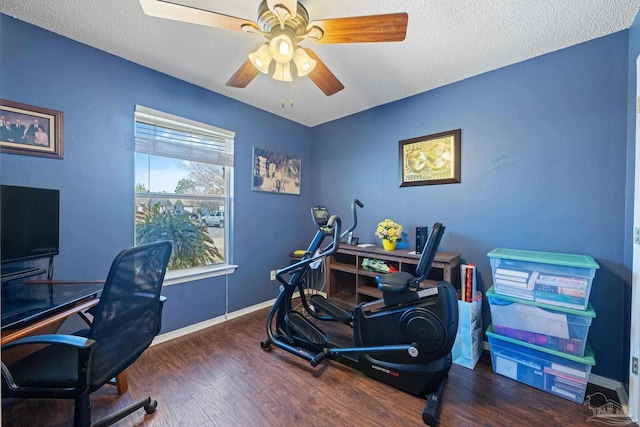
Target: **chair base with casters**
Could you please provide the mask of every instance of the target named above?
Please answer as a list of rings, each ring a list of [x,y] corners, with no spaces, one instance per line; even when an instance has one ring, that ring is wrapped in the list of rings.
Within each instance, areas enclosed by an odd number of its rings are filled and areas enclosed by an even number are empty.
[[[162,308],[165,300],[160,293],[171,251],[171,242],[159,242],[124,250],[114,260],[98,303],[92,311],[93,319],[90,329],[79,331],[72,335],[56,334],[39,335],[22,338],[3,345],[2,351],[22,346],[36,344],[44,347],[9,365],[2,363],[2,397],[71,399],[75,400],[74,427],[105,426],[111,425],[142,408],[149,414],[156,410],[157,402],[147,397],[92,423],[90,395],[128,368],[149,346],[156,335],[160,332]]]

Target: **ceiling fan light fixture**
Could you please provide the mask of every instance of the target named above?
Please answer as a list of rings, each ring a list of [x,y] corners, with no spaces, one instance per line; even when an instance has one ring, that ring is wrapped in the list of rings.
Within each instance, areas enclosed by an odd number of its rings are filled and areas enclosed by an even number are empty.
[[[297,14],[297,0],[267,0],[268,7],[274,14],[279,20],[281,29],[284,29],[284,23],[289,19],[295,18]]]
[[[276,66],[275,71],[272,77],[276,80],[281,81],[288,82],[292,81],[292,79],[290,67],[290,63],[282,63],[276,62]]]
[[[309,74],[314,69],[316,65],[316,61],[309,56],[303,48],[297,48],[294,53],[293,60],[296,66],[297,72],[299,77],[303,77]]]
[[[294,48],[293,43],[289,37],[285,34],[280,34],[272,39],[269,43],[269,51],[273,59],[277,62],[283,64],[288,63],[292,60],[294,53]]]
[[[254,52],[249,54],[248,56],[252,64],[261,72],[266,74],[269,70],[269,66],[272,60],[272,57],[270,53],[269,45],[266,43],[259,48]]]

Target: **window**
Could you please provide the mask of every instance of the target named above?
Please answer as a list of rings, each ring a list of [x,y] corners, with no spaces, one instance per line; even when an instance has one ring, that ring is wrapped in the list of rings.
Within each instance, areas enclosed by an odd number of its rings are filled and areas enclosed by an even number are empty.
[[[174,244],[169,270],[181,272],[180,277],[187,276],[195,272],[223,270],[229,263],[229,229],[232,210],[230,205],[233,173],[234,133],[207,125],[136,105],[135,120],[135,234],[136,245],[162,240],[172,240]]]

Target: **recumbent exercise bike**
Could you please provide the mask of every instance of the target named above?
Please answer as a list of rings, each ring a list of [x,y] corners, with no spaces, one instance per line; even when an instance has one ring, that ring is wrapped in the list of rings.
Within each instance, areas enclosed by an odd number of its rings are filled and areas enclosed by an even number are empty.
[[[441,280],[435,287],[421,288],[420,284],[427,277],[445,228],[440,222],[432,227],[414,274],[403,271],[379,275],[375,277],[384,298],[375,301],[359,304],[349,311],[318,294],[313,295],[308,302],[304,291],[305,279],[313,264],[338,250],[341,238],[354,230],[357,224],[356,206],[364,207],[357,198],[352,204],[352,225],[341,235],[341,219],[335,215],[331,216],[324,206],[313,206],[312,215],[318,230],[301,260],[277,271],[276,276],[280,284],[280,292],[267,317],[267,338],[260,343],[265,351],[273,345],[308,361],[314,367],[327,357],[359,370],[370,377],[412,394],[428,398],[422,417],[426,425],[435,426],[438,421],[439,404],[445,381],[452,363],[451,352],[458,328],[458,309],[456,291],[450,283]],[[340,322],[353,328],[354,347],[340,348],[330,343],[328,336],[302,313],[292,308],[292,300],[297,292],[306,314],[318,320]],[[322,249],[322,241],[332,235],[332,241]]]

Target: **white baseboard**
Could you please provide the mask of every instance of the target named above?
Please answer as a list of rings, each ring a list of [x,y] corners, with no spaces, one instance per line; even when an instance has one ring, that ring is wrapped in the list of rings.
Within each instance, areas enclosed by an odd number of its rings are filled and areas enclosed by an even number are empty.
[[[154,345],[169,341],[207,328],[244,315],[266,308],[270,307],[274,304],[275,299],[268,301],[223,315],[201,322],[156,336],[151,345]]]
[[[628,394],[622,383],[620,381],[614,380],[591,373],[589,376],[588,382],[595,385],[614,391],[617,395],[619,400],[620,405],[626,414],[628,414],[628,410],[629,402]]]

